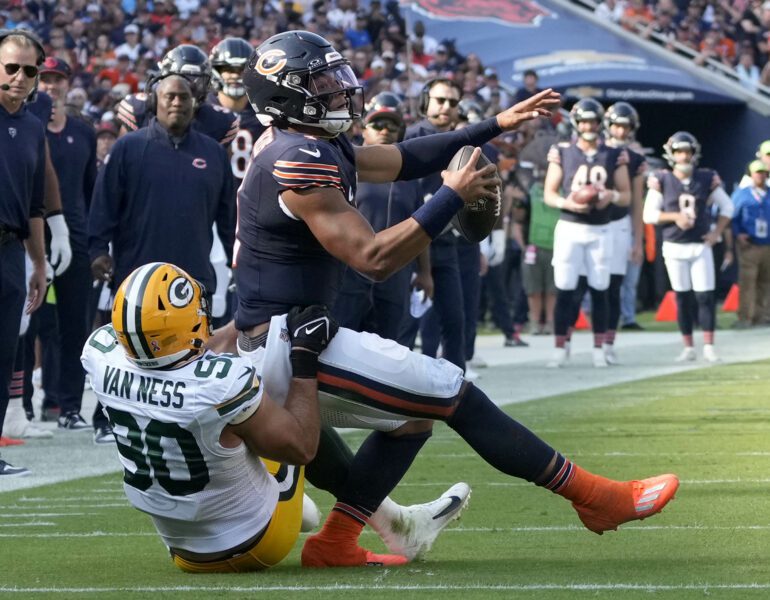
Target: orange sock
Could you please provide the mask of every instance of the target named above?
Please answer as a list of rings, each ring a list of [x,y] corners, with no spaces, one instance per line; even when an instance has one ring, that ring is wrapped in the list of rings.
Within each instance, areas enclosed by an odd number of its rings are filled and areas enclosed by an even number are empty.
[[[395,566],[407,563],[406,557],[399,555],[375,554],[359,546],[358,539],[364,524],[342,512],[332,510],[319,533],[309,537],[304,544],[301,556],[301,562],[304,567],[340,567],[363,566]]]

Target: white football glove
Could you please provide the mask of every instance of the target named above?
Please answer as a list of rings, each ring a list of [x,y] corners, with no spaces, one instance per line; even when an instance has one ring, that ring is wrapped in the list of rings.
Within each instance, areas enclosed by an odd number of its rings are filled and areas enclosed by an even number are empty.
[[[64,218],[63,214],[59,213],[46,219],[51,234],[50,251],[50,263],[54,268],[56,277],[62,275],[70,265],[72,257],[72,252],[69,239],[69,231]]]
[[[505,257],[506,241],[506,234],[504,229],[496,229],[491,232],[490,237],[490,253],[488,256],[488,262],[490,267],[495,267],[501,265]]]

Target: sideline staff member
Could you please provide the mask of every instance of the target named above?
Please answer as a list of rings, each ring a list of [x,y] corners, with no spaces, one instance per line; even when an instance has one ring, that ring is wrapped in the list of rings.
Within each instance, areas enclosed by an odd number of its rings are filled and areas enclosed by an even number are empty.
[[[46,263],[44,245],[43,203],[45,158],[45,132],[39,120],[27,112],[23,104],[37,84],[38,67],[44,59],[44,51],[40,43],[28,32],[0,30],[0,135],[0,186],[3,191],[0,195],[0,434],[8,403],[8,386],[14,362],[21,317],[26,293],[25,278],[24,243],[33,263],[33,272],[29,282],[28,313],[36,310],[43,300],[46,287]],[[27,469],[13,467],[0,458],[0,476],[29,474]]]

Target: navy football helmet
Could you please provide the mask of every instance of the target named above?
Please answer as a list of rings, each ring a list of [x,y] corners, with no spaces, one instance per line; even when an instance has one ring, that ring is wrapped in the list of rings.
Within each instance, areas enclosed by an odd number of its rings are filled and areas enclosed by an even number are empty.
[[[678,150],[690,150],[692,155],[688,165],[692,168],[696,167],[701,155],[701,146],[696,137],[692,134],[686,131],[678,131],[670,136],[666,143],[663,145],[664,157],[668,163],[672,168],[676,167],[683,171],[688,169],[686,164],[683,170],[681,165],[677,165],[674,156],[674,152]]]
[[[619,125],[626,125],[630,128],[632,135],[639,128],[640,122],[638,114],[636,110],[630,103],[620,101],[610,106],[607,110],[604,117],[604,126],[608,131],[611,124]]]
[[[363,91],[347,60],[333,48],[329,42],[319,35],[305,31],[289,31],[273,36],[261,44],[251,58],[242,78],[250,103],[263,123],[272,121],[279,127],[303,125],[319,129],[333,136],[348,130],[354,121],[361,116],[363,103]]]
[[[204,102],[209,90],[212,74],[211,66],[205,53],[195,45],[185,44],[174,48],[165,55],[159,63],[159,72],[155,78],[156,82],[170,75],[175,74],[184,76],[191,82],[193,94],[199,104]]]
[[[570,112],[570,122],[575,132],[585,140],[592,141],[597,138],[598,132],[589,132],[579,133],[578,123],[582,121],[594,121],[601,125],[604,117],[604,110],[601,104],[596,100],[592,98],[583,98],[574,104]]]
[[[243,84],[242,73],[255,50],[247,40],[240,38],[226,38],[217,44],[211,51],[209,58],[212,70],[212,84],[214,89],[223,93],[227,96],[233,98],[241,98],[247,93]],[[223,76],[224,71],[238,72],[240,75],[236,82],[228,84]]]

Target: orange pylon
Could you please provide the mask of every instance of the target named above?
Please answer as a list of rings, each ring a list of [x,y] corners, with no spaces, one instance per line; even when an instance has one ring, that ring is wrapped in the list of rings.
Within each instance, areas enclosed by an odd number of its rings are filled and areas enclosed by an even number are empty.
[[[727,295],[722,308],[723,312],[737,312],[739,305],[739,294],[740,296],[739,287],[737,284],[733,284],[730,289]]]
[[[583,310],[581,309],[578,317],[574,325],[574,330],[586,330],[591,328],[590,324]]]
[[[668,291],[661,302],[656,315],[655,320],[661,322],[667,322],[676,321],[677,317],[677,310],[675,292],[671,291]]]

